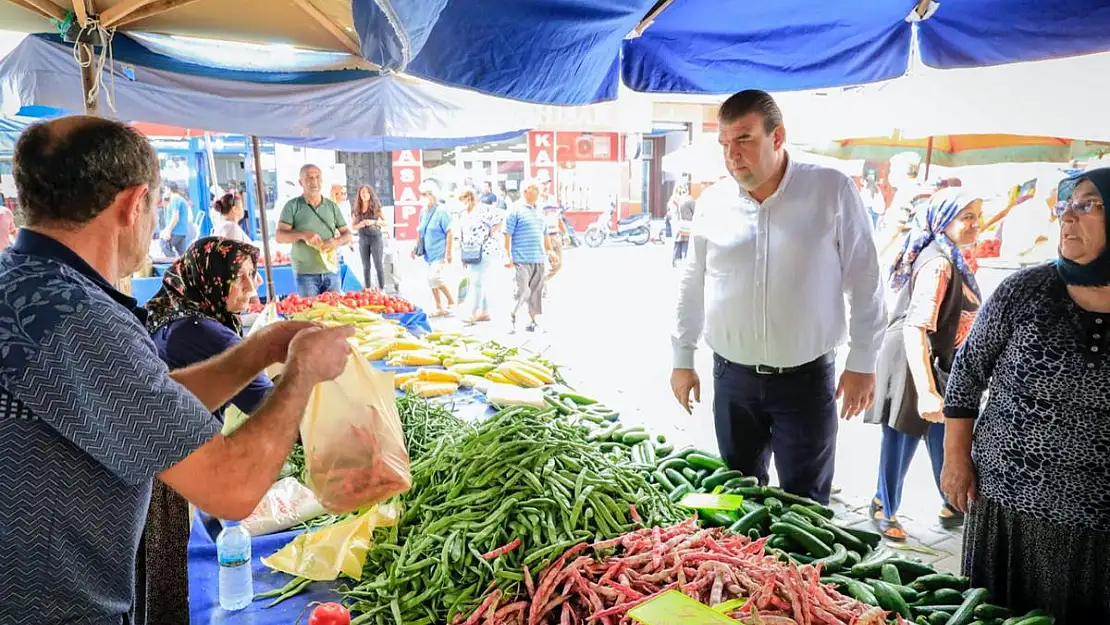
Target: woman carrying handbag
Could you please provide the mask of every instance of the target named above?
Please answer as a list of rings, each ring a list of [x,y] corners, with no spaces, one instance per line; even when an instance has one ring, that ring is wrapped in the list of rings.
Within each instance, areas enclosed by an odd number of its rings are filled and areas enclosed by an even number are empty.
[[[473,190],[465,189],[458,197],[466,210],[459,221],[461,260],[468,272],[471,314],[465,321],[469,324],[489,321],[488,293],[485,282],[491,268],[496,266],[498,247],[495,241],[495,234],[499,231],[501,224],[500,212],[493,206],[477,203]]]

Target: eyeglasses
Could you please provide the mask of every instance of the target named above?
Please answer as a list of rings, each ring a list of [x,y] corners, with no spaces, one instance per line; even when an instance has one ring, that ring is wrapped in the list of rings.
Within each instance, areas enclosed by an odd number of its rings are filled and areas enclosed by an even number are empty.
[[[1069,210],[1078,215],[1088,214],[1097,209],[1103,207],[1103,202],[1095,199],[1087,199],[1089,200],[1079,201],[1074,200],[1065,202],[1058,202],[1055,207],[1054,212],[1057,217],[1061,217]]]

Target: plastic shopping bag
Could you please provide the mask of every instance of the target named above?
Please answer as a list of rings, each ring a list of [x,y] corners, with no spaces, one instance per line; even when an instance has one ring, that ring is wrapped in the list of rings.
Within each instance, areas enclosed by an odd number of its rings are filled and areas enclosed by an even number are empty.
[[[270,302],[265,306],[249,329],[247,335],[249,337],[267,326],[280,320],[276,302]],[[272,379],[280,375],[284,369],[284,364],[279,362],[273,364],[264,371]]]
[[[400,420],[396,410],[393,374],[376,371],[353,348],[346,367],[340,377],[314,386],[301,426],[301,435],[305,451],[306,482],[327,510],[337,513],[346,513],[383,501],[394,495],[407,491],[411,486],[410,468]]]
[[[299,577],[320,581],[335,580],[341,574],[356,580],[361,578],[373,531],[378,527],[389,527],[396,524],[400,515],[400,507],[392,503],[374,506],[362,513],[330,526],[300,534],[273,555],[260,559],[267,567]]]
[[[253,537],[282,531],[326,513],[314,494],[294,477],[285,477],[274,484],[249,516],[241,523]]]

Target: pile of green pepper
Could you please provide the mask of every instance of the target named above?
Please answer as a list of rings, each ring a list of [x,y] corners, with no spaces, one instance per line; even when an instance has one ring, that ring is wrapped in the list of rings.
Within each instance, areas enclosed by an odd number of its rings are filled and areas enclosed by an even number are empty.
[[[469,614],[493,586],[511,596],[518,594],[531,572],[537,573],[576,543],[612,538],[639,527],[668,524],[686,516],[648,481],[645,473],[598,454],[597,445],[587,440],[588,429],[559,416],[554,408],[515,407],[501,411],[455,442],[442,442],[412,465],[413,489],[401,499],[406,510],[398,526],[375,533],[375,544],[367,557],[362,583],[344,590],[353,611],[363,613],[353,622],[394,621],[417,625],[452,622],[456,614]]]

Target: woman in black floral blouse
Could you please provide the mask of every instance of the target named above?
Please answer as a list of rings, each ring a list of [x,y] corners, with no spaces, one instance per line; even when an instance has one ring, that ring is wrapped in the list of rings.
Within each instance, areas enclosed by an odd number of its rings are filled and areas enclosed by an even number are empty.
[[[961,509],[969,509],[965,538],[963,569],[974,585],[989,588],[994,602],[1020,609],[1043,608],[1055,614],[1057,625],[1110,623],[1110,368],[1108,332],[1110,328],[1110,251],[1107,247],[1106,199],[1110,197],[1110,167],[1080,174],[1061,183],[1057,213],[1061,217],[1060,258],[1055,262],[1018,272],[1005,280],[981,310],[969,337],[956,358],[944,400],[946,431],[942,488],[949,502]],[[989,391],[986,405],[979,411],[984,391]]]

